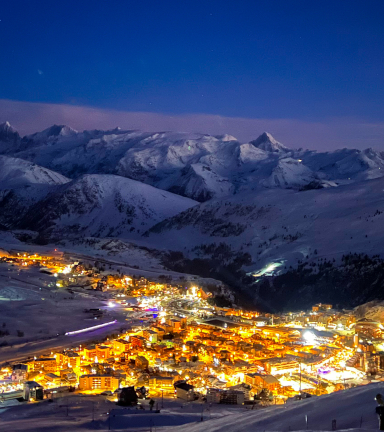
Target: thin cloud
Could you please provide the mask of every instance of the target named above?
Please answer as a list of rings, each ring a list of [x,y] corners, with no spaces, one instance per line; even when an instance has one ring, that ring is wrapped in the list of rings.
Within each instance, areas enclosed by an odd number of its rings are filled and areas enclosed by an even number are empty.
[[[206,133],[216,135],[226,133],[235,136],[240,142],[247,142],[255,138],[265,131],[270,132],[277,139],[290,147],[329,150],[346,147],[363,149],[368,147],[372,147],[384,150],[384,123],[371,123],[355,118],[333,118],[317,122],[313,122],[295,119],[259,119],[228,117],[206,114],[172,115],[147,112],[130,112],[102,109],[84,106],[25,102],[0,99],[0,122],[8,120],[22,135],[36,132],[55,124],[66,124],[78,130],[91,129],[109,129],[119,126],[124,129],[137,129],[149,131],[161,131],[165,130]]]

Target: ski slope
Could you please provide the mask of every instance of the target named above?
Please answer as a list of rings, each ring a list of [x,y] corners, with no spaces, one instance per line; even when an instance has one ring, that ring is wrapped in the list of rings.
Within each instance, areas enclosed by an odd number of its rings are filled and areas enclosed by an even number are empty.
[[[384,393],[384,383],[361,386],[356,388],[319,397],[313,397],[309,399],[252,411],[229,415],[224,418],[216,419],[197,424],[191,424],[188,428],[188,432],[237,432],[250,431],[254,432],[273,431],[299,431],[303,430],[324,431],[332,431],[332,420],[336,420],[336,430],[378,430],[378,420],[375,412],[376,402],[374,398],[377,393]],[[178,430],[176,428],[168,428],[169,432]]]

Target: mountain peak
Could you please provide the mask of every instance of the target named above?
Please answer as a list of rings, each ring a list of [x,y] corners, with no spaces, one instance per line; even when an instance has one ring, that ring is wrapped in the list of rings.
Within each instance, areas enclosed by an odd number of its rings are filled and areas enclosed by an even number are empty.
[[[8,121],[5,122],[0,124],[0,140],[1,142],[10,143],[14,145],[15,145],[19,144],[20,138],[19,134],[16,129],[12,127]]]
[[[234,136],[227,134],[220,134],[222,135],[217,135],[214,137],[222,141],[237,141],[237,140]]]
[[[274,138],[269,132],[265,132],[259,136],[256,140],[252,141],[251,142],[252,145],[265,151],[272,152],[285,152],[289,149],[281,143],[274,139]]]
[[[54,124],[54,125],[44,130],[42,133],[44,133],[48,136],[57,136],[72,135],[76,133],[77,133],[77,131],[68,126],[64,125],[58,125]]]
[[[70,127],[65,125],[58,125],[54,124],[48,128],[41,131],[25,137],[25,139],[34,141],[35,142],[44,142],[49,139],[51,139],[55,137],[76,135],[78,132]]]
[[[13,128],[8,121],[6,121],[0,124],[0,131],[3,131],[16,132],[16,129]]]

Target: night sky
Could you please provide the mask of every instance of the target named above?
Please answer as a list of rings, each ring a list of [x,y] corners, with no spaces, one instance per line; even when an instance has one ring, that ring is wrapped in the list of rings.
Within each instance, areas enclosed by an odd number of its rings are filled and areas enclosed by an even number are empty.
[[[283,142],[309,147],[374,146],[384,148],[384,46],[384,1],[256,1],[184,1],[127,1],[37,1],[2,2],[0,13],[0,38],[1,56],[0,79],[0,121],[11,120],[21,132],[32,132],[53,123],[72,122],[74,127],[92,127],[96,121],[103,127],[115,127],[119,121],[122,127],[139,126],[145,130],[160,126],[199,131],[232,133],[245,140],[258,135],[265,126]],[[16,103],[10,101],[44,103],[36,105]],[[59,104],[53,111],[48,104]],[[155,113],[140,116],[136,112]],[[94,116],[91,109],[78,107],[95,107]]]

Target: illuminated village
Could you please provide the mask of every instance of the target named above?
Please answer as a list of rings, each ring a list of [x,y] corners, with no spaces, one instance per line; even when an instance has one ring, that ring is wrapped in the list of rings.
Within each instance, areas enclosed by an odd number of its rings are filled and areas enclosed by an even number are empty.
[[[21,397],[32,402],[53,397],[54,393],[73,392],[87,395],[102,394],[111,401],[118,402],[123,388],[133,388],[138,397],[160,401],[166,398],[176,398],[189,402],[197,401],[214,404],[254,405],[283,404],[291,400],[321,395],[360,385],[384,380],[384,337],[381,323],[363,320],[357,321],[353,311],[337,311],[327,304],[314,305],[311,311],[286,313],[278,315],[262,314],[231,307],[215,307],[215,297],[204,288],[190,284],[162,283],[115,272],[108,269],[97,270],[81,262],[70,262],[60,253],[43,256],[20,252],[11,252],[0,257],[2,266],[35,267],[41,272],[52,275],[55,284],[51,290],[92,290],[101,292],[105,297],[108,310],[118,310],[125,315],[124,332],[115,331],[98,340],[93,330],[108,326],[111,322],[100,322],[104,310],[97,308],[88,310],[95,322],[85,328],[66,333],[69,348],[54,349],[20,360],[3,364],[0,373],[1,399]],[[88,342],[72,346],[71,337],[80,333],[89,334]]]

